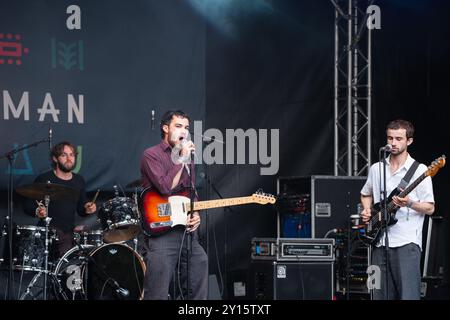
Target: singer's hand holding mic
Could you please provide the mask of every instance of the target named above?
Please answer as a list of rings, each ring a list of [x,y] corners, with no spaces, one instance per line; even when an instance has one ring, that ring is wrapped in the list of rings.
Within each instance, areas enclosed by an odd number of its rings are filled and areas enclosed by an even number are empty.
[[[177,144],[176,149],[175,149],[178,155],[177,157],[178,159],[177,163],[189,163],[191,156],[195,151],[195,146],[193,142],[187,138],[181,137],[179,141],[181,141]]]
[[[180,156],[185,157],[190,156],[191,152],[195,152],[195,146],[193,142],[187,139],[182,139],[180,143],[181,145],[181,147]]]

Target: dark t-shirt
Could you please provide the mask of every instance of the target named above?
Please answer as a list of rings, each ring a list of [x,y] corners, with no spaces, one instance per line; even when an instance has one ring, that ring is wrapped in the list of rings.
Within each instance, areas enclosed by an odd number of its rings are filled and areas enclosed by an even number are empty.
[[[57,177],[52,170],[35,177],[34,183],[46,183],[48,182],[65,186],[72,188],[77,192],[77,196],[73,200],[59,199],[50,199],[48,210],[48,215],[51,219],[50,224],[50,229],[56,229],[59,239],[58,243],[59,251],[56,255],[60,256],[72,247],[73,231],[76,220],[76,214],[82,216],[86,215],[84,207],[85,203],[87,202],[84,178],[80,175],[73,173],[73,176],[71,180],[64,180]],[[35,200],[27,200],[25,206],[25,211],[29,214],[34,216],[37,205]],[[39,219],[37,225],[44,226],[45,224],[44,219]]]
[[[66,232],[72,232],[75,225],[75,213],[84,216],[85,214],[84,204],[87,202],[86,197],[85,182],[82,176],[73,173],[73,176],[71,180],[63,180],[57,177],[52,170],[39,175],[35,180],[34,183],[46,183],[48,182],[65,186],[72,188],[78,193],[77,200],[50,200],[48,211],[48,217],[52,218],[50,225],[54,226]],[[34,208],[36,208],[35,204]]]

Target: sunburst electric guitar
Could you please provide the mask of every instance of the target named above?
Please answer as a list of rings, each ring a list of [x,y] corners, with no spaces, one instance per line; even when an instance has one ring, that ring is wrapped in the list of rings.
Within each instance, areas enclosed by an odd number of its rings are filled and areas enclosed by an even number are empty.
[[[150,236],[155,236],[160,235],[168,231],[173,227],[177,225],[186,225],[188,213],[190,212],[190,199],[185,194],[166,197],[149,188],[142,192],[139,200],[139,207],[141,215],[141,222],[144,233]],[[250,196],[222,199],[193,202],[193,210],[196,211],[231,206],[254,203],[261,204],[273,204],[277,201],[273,195],[263,193],[259,191]]]
[[[403,190],[394,189],[387,199],[387,220],[385,223],[383,216],[384,211],[380,202],[374,205],[371,210],[371,217],[368,222],[362,227],[365,231],[361,238],[363,242],[369,245],[375,245],[378,241],[382,234],[382,231],[387,224],[388,227],[397,223],[396,212],[399,208],[392,200],[393,196],[404,197],[417,187],[427,176],[434,177],[437,173],[445,164],[446,155],[444,155],[433,161],[426,171],[421,175],[412,183]]]

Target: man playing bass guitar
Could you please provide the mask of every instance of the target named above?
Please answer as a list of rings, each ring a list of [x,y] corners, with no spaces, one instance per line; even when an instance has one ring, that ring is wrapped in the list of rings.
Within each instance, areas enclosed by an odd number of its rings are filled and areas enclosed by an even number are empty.
[[[389,123],[386,130],[387,142],[390,146],[390,155],[385,159],[386,163],[386,194],[390,195],[392,191],[405,189],[405,176],[409,176],[411,182],[418,178],[421,182],[407,195],[395,195],[387,200],[395,210],[395,217],[396,223],[387,227],[389,252],[388,267],[386,271],[385,245],[386,237],[383,231],[373,244],[372,259],[371,264],[379,267],[381,272],[380,282],[381,288],[373,290],[373,298],[377,300],[394,299],[420,300],[420,284],[421,280],[420,267],[423,223],[425,215],[432,215],[435,209],[431,176],[426,176],[422,182],[420,178],[427,169],[424,164],[414,165],[415,161],[407,151],[413,141],[414,127],[410,122],[403,120],[394,120]],[[363,208],[361,216],[364,223],[368,224],[373,222],[374,212],[373,203],[383,202],[382,194],[384,190],[383,179],[383,164],[379,162],[372,165],[369,171],[367,180],[361,191],[361,201]],[[385,283],[386,272],[388,281],[388,289]]]

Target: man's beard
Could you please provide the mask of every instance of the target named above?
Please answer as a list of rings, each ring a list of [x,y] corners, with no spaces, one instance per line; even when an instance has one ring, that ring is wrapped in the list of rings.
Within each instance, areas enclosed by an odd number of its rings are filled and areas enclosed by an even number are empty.
[[[60,170],[66,173],[68,173],[72,171],[74,169],[75,163],[74,163],[69,167],[67,167],[59,162],[57,162],[57,166],[59,169]]]

